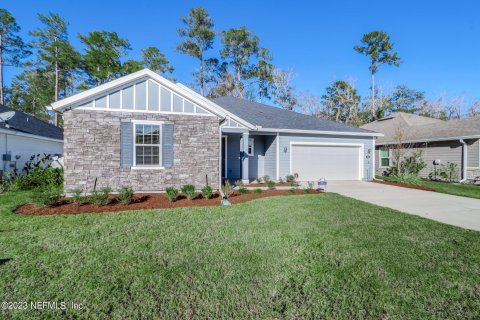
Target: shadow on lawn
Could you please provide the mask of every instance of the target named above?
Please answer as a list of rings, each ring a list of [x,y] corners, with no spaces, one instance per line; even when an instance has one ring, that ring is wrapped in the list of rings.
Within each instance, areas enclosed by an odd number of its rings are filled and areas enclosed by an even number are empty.
[[[11,260],[13,259],[7,258],[5,259],[0,259],[0,266],[1,266],[5,264]]]

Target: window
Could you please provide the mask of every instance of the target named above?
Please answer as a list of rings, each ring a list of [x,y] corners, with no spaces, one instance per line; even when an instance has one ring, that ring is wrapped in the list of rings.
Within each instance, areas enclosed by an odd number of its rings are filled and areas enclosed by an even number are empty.
[[[254,138],[249,138],[248,148],[247,151],[247,155],[250,156],[254,156]]]
[[[385,167],[390,167],[390,153],[389,149],[385,148],[380,148],[380,167],[387,168]]]
[[[161,138],[160,133],[161,125],[157,124],[135,124],[135,166],[161,166]]]

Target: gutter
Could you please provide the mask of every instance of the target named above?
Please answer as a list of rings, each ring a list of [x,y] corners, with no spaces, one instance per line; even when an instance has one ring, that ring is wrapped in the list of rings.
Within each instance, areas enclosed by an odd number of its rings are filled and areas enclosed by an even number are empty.
[[[467,144],[463,139],[459,139],[459,142],[463,145],[462,149],[463,153],[462,170],[462,178],[459,182],[461,183],[466,181],[467,179],[467,162],[468,164],[467,157],[468,153],[467,152]]]

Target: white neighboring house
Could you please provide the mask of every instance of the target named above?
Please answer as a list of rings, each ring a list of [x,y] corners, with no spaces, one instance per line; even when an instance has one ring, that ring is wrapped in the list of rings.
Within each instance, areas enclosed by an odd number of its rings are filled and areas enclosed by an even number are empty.
[[[56,156],[63,156],[63,129],[41,120],[31,115],[0,105],[0,113],[14,111],[15,115],[10,119],[6,121],[0,121],[0,172],[11,172],[16,169],[21,172],[26,162],[30,159],[32,155],[41,154],[48,154]]]

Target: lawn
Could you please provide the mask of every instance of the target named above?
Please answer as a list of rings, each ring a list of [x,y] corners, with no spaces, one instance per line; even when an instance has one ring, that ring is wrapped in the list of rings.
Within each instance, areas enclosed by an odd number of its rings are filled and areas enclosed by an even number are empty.
[[[471,184],[459,184],[442,182],[426,180],[420,180],[417,185],[425,186],[430,188],[437,192],[454,195],[480,199],[480,186]],[[377,177],[382,180],[389,181],[393,181],[392,178],[385,176]]]
[[[1,311],[0,318],[18,317],[93,318],[308,318],[350,319],[355,318],[388,319],[477,318],[480,310],[480,233],[442,224],[333,194],[307,195],[265,198],[229,207],[203,207],[67,216],[21,216],[11,213],[11,209],[23,201],[28,193],[0,195],[0,301],[62,301],[82,304],[83,309]]]

